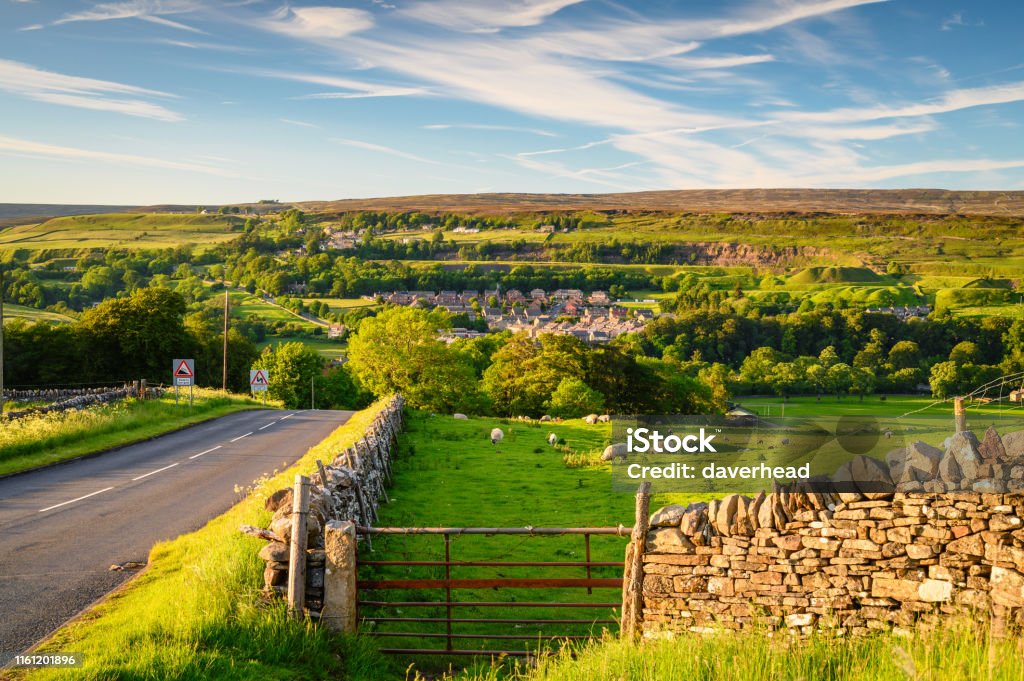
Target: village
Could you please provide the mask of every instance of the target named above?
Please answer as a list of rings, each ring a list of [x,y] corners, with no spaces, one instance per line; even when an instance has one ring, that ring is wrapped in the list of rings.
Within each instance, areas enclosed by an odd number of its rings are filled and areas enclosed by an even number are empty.
[[[606,343],[620,335],[639,331],[655,314],[650,308],[632,309],[620,304],[603,291],[596,291],[588,295],[578,289],[559,289],[549,293],[540,288],[524,293],[514,288],[504,292],[499,289],[476,291],[402,291],[390,293],[376,293],[365,298],[394,305],[443,308],[453,315],[465,315],[471,323],[482,319],[490,333],[507,330],[515,333],[524,332],[533,337],[543,334],[572,335],[587,343],[596,344]],[[465,328],[453,328],[440,337],[449,343],[457,339],[483,336],[486,332]]]

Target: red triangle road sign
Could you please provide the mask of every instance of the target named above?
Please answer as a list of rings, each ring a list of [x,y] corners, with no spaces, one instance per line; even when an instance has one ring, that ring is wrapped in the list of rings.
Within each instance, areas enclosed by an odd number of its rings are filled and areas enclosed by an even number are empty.
[[[174,377],[179,378],[193,378],[193,372],[188,363],[187,360],[182,360],[179,364],[174,373]]]
[[[251,380],[251,385],[268,385],[268,380],[263,370],[255,370]]]

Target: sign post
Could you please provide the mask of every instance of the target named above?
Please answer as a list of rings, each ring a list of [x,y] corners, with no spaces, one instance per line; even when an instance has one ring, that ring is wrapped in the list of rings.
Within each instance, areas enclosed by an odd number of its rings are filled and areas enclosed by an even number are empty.
[[[254,369],[250,371],[250,386],[252,392],[263,392],[263,404],[266,405],[266,395],[269,384],[269,371],[264,369]]]
[[[193,390],[195,374],[194,359],[174,359],[172,367],[172,378],[175,388],[175,393],[176,405],[178,402],[178,393],[180,385],[189,387],[189,406],[192,407],[193,403]]]

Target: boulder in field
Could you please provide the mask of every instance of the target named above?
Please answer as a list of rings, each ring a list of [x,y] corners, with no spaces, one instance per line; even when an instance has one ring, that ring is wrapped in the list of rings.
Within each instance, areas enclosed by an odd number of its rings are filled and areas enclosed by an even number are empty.
[[[453,418],[457,420],[468,420],[468,416],[464,414],[460,413],[455,413],[454,415],[453,413]]]

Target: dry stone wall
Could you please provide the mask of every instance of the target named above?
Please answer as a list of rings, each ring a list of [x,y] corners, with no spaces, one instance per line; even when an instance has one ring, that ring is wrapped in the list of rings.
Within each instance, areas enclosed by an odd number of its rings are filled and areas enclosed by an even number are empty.
[[[136,383],[126,385],[120,388],[106,388],[14,391],[4,391],[8,399],[24,402],[49,402],[49,404],[8,412],[3,416],[13,419],[34,415],[78,409],[104,404],[110,404],[132,397],[139,397],[141,387]],[[145,388],[145,396],[151,398],[160,397],[163,393],[163,388]]]
[[[324,466],[321,473],[314,474],[310,488],[310,509],[307,517],[306,606],[315,613],[321,609],[323,600],[325,554],[324,549],[324,530],[329,521],[348,520],[359,526],[371,526],[376,519],[379,502],[387,499],[385,486],[390,479],[392,453],[403,423],[404,398],[400,395],[394,397],[378,414],[361,438],[351,447],[339,453],[334,460]],[[285,488],[275,492],[266,500],[265,508],[274,513],[267,529],[243,527],[243,531],[270,541],[258,554],[265,561],[264,586],[268,593],[286,594],[289,566],[289,546],[292,531],[293,489]]]
[[[952,436],[941,450],[919,442],[891,453],[886,463],[857,458],[837,473],[835,484],[793,485],[751,498],[736,494],[707,503],[662,507],[651,516],[643,559],[641,627],[648,637],[674,630],[776,626],[807,633],[821,627],[851,634],[916,625],[935,625],[943,616],[973,612],[1002,633],[1024,623],[1024,430],[1001,436],[991,427],[981,440],[968,431]]]

